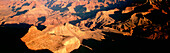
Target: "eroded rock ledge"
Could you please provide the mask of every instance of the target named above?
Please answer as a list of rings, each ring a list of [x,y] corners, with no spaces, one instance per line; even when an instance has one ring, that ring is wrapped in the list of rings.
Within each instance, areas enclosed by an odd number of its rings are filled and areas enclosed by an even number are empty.
[[[68,53],[74,50],[74,49],[78,49],[79,48],[81,44],[81,40],[84,39],[88,39],[93,37],[91,36],[89,36],[85,33],[87,32],[79,31],[81,30],[77,27],[70,24],[65,23],[67,24],[59,26],[50,25],[48,26],[43,30],[41,31],[36,28],[35,26],[31,26],[29,29],[28,33],[20,39],[24,42],[25,42],[26,45],[29,49],[34,50],[38,50],[47,49],[55,53]]]

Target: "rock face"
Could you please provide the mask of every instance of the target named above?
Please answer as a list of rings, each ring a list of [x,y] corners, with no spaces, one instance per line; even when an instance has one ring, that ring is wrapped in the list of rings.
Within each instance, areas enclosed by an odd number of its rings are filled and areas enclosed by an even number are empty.
[[[31,25],[31,26],[26,34],[21,39],[30,50],[42,50],[46,49],[51,51],[54,53],[68,53],[73,52],[77,50],[83,50],[82,47],[84,47],[91,50],[94,50],[94,53],[100,52],[104,53],[106,51],[102,51],[104,50],[108,51],[109,49],[104,46],[108,46],[112,48],[116,47],[111,45],[117,44],[113,41],[138,39],[155,40],[168,40],[169,38],[169,21],[170,23],[169,17],[170,9],[169,5],[169,1],[153,0],[144,0],[140,1],[136,0],[68,0],[17,0],[7,1],[1,0],[0,3],[0,27],[1,27],[12,24],[20,24],[22,23]],[[93,45],[87,41],[92,41]],[[98,44],[97,47],[95,44]],[[105,53],[109,53],[111,52],[107,52]],[[100,43],[95,43],[98,42]],[[86,52],[89,53],[91,52]]]
[[[80,42],[80,41],[75,35],[63,33],[61,31],[57,31],[61,29],[62,30],[64,26],[60,26],[62,27],[58,26],[59,27],[52,26],[47,26],[47,28],[42,31],[38,30],[35,26],[33,26],[31,27],[30,28],[28,32],[25,36],[20,39],[24,42],[25,42],[26,45],[29,49],[34,50],[48,49],[53,52],[56,53],[67,53],[73,51],[74,49],[78,49],[81,43]],[[62,34],[59,34],[60,33]]]
[[[143,38],[154,39],[152,40],[159,39],[167,39],[168,37],[167,33],[163,32],[161,32],[162,29],[161,28],[167,29],[168,25],[165,23],[169,23],[168,20],[168,18],[167,13],[164,13],[164,10],[159,7],[154,5],[155,4],[143,4],[141,5],[129,7],[126,7],[125,10],[118,10],[122,8],[117,9],[117,8],[106,11],[101,11],[97,12],[95,18],[91,19],[84,20],[79,23],[77,23],[77,25],[82,26],[89,27],[87,28],[94,29],[98,29],[102,30],[106,32],[111,32],[125,35],[126,36],[135,36]],[[150,34],[151,35],[141,36],[143,35],[137,34],[139,32],[135,32],[140,28],[137,27],[143,27],[140,29],[144,29],[145,32],[142,34],[145,35],[144,34],[149,32],[150,31]],[[150,16],[152,13],[152,15],[154,14],[156,13],[160,14],[157,18],[159,19],[162,17],[158,17],[160,16],[164,16],[163,20],[165,21],[159,21],[159,22],[158,24],[158,20],[154,19],[155,17]],[[142,10],[138,9],[143,7],[148,7],[146,8],[142,8],[145,10]],[[160,27],[160,30],[157,29]],[[151,31],[156,31],[154,32],[156,33],[152,32]],[[144,30],[140,30],[138,31],[142,31]],[[164,30],[167,32],[169,31]],[[149,27],[150,29],[147,28]],[[158,31],[160,32],[155,32]],[[157,25],[159,26],[156,26]],[[155,28],[152,28],[153,27]]]
[[[99,2],[96,0],[93,1],[93,0],[89,2],[87,1],[74,1],[76,0],[72,1],[43,1],[39,2],[38,0],[36,1],[20,1],[16,0],[18,1],[1,1],[2,5],[1,3],[1,9],[2,7],[1,11],[0,20],[2,20],[1,23],[3,22],[7,22],[5,24],[13,22],[20,23],[26,23],[30,24],[37,25],[41,23],[43,25],[54,25],[63,24],[67,22],[79,19],[80,19],[82,18],[71,14],[74,13],[81,13],[90,12],[94,10],[100,9],[106,7],[108,7],[108,4],[107,3],[111,4],[116,3],[108,0],[104,0],[103,2]],[[45,21],[40,22],[39,18],[43,18],[41,17],[45,17]]]
[[[91,34],[87,34],[87,33],[82,31],[77,27],[67,23],[64,25],[57,26],[51,25],[47,26],[43,31],[38,30],[35,26],[30,27],[28,32],[25,36],[20,39],[24,42],[25,42],[25,43],[29,49],[34,50],[48,49],[53,52],[56,53],[68,53],[74,50],[74,49],[78,49],[81,44],[82,39],[88,39],[93,37],[89,35]]]

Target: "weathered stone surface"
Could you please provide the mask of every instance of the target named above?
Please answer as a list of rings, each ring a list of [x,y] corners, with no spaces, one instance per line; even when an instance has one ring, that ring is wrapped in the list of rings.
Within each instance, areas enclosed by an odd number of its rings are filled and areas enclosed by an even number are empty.
[[[32,28],[31,26],[28,32],[25,36],[20,39],[24,42],[25,42],[26,46],[30,49],[33,50],[37,50],[48,49],[53,52],[56,53],[67,53],[73,51],[74,49],[78,49],[80,45],[80,40],[75,36],[67,34],[68,35],[57,34],[57,28],[61,28],[59,27],[58,27],[54,29],[52,28],[55,26],[47,26],[47,28],[42,31],[39,31],[36,27],[32,26]],[[59,30],[58,32],[60,32]]]
[[[88,42],[82,42],[85,40],[97,42],[101,43],[101,45],[105,44],[105,42],[105,41],[111,43],[111,44],[106,44],[107,45],[111,45],[113,41],[122,40],[128,40],[135,39],[135,40],[139,38],[139,40],[143,39],[152,40],[164,40],[169,39],[169,33],[168,35],[169,29],[169,11],[170,13],[169,1],[147,0],[140,0],[142,1],[134,0],[68,0],[70,1],[64,0],[57,0],[59,1],[51,0],[33,0],[29,0],[25,1],[21,0],[5,1],[0,0],[0,25],[2,25],[2,27],[10,25],[11,26],[19,24],[27,24],[32,25],[29,30],[27,34],[20,39],[26,44],[26,45],[29,49],[34,50],[38,50],[47,49],[55,53],[67,53],[71,52],[76,49],[77,49],[81,46],[95,51],[98,46],[93,48],[89,48],[95,46],[89,46]],[[47,27],[44,29],[38,29],[42,26]],[[103,48],[98,49],[102,51]],[[102,47],[107,50],[104,46]],[[81,45],[83,44],[88,44],[86,45]]]
[[[62,53],[60,52],[67,53],[73,51],[74,49],[78,49],[81,44],[81,41],[84,39],[95,38],[99,40],[100,39],[102,38],[92,37],[96,35],[93,35],[94,31],[93,33],[89,33],[81,31],[79,28],[70,24],[66,23],[65,25],[57,26],[51,25],[47,25],[47,27],[43,30],[42,31],[38,30],[35,26],[30,27],[30,28],[27,34],[20,39],[24,42],[25,42],[26,45],[29,49],[34,50],[38,50],[47,49],[55,53]]]

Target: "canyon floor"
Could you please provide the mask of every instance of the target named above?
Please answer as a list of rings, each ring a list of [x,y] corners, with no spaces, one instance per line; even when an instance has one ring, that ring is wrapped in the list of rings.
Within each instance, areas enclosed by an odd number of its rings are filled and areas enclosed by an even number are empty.
[[[170,7],[169,3],[170,1],[166,0],[110,0],[68,0],[70,1],[65,0],[61,1],[53,0],[39,0],[35,1],[29,0],[16,0],[18,1],[13,0],[7,1],[9,0],[0,0],[0,37],[1,35],[0,42],[1,40],[0,48],[0,52],[5,53],[131,53],[133,52],[138,53],[155,52],[159,52],[163,53],[168,51],[169,47],[169,35],[170,27],[169,29],[170,15]]]

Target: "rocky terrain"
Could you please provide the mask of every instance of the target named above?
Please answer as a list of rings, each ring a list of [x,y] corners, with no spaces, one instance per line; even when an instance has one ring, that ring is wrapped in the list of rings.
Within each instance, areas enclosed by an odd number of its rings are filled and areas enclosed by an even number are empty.
[[[0,0],[0,32],[2,37],[0,40],[2,40],[2,52],[27,53],[110,53],[117,52],[115,53],[130,52],[135,52],[140,53],[158,51],[164,52],[168,51],[169,46],[168,42],[169,38],[169,30],[170,30],[169,26],[170,18],[169,20],[170,7],[169,3],[170,1],[166,0]]]

